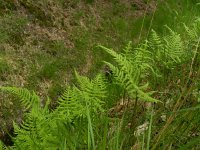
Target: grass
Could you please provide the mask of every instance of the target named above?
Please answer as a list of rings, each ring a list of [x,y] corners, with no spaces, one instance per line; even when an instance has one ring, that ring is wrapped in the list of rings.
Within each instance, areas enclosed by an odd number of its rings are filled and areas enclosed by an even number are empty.
[[[131,40],[135,46],[140,40],[138,40],[141,33],[141,41],[147,37],[151,27],[159,33],[165,35],[168,30],[163,30],[163,26],[166,25],[180,33],[184,30],[180,27],[183,23],[190,24],[200,13],[199,6],[196,6],[197,0],[177,0],[176,2],[169,0],[162,2],[158,2],[157,9],[154,15],[153,10],[147,10],[148,15],[143,18],[145,10],[137,8],[138,6],[130,2],[123,2],[114,0],[104,3],[97,0],[74,1],[67,3],[61,0],[57,2],[51,0],[38,2],[32,1],[28,2],[20,1],[18,5],[9,1],[0,0],[0,80],[0,85],[23,86],[36,91],[45,98],[48,94],[53,101],[61,94],[66,84],[74,84],[73,70],[76,69],[84,75],[94,77],[99,71],[103,71],[104,66],[101,60],[110,61],[110,57],[96,46],[99,44],[110,47],[121,53],[124,46]],[[189,122],[198,116],[185,112],[177,115],[178,120],[173,123],[174,118],[173,114],[168,116],[173,120],[167,120],[168,124],[164,122],[158,124],[159,117],[155,116],[152,124],[149,125],[154,129],[153,123],[157,125],[158,131],[162,131],[157,136],[151,135],[154,143],[159,145],[155,137],[161,138],[164,143],[169,143],[176,139],[169,134],[179,134],[185,131],[186,134],[188,123],[181,124],[183,121],[182,116],[185,122]],[[120,123],[116,123],[116,134],[110,144],[117,146],[112,149],[120,149],[119,138],[127,139],[123,141],[130,147],[134,145],[131,140],[135,141],[133,133],[137,125],[142,124],[146,117],[142,110],[142,106],[137,108],[135,115],[127,110],[127,116],[137,117],[136,114],[142,113],[136,120],[136,125],[131,129],[127,130],[120,126]],[[186,101],[188,97],[192,97],[187,90],[179,91],[185,82],[181,82],[178,86],[171,87],[170,80],[168,80],[165,87],[160,84],[155,84],[154,89],[165,90],[161,89],[166,87],[166,91],[160,95],[168,100],[172,99],[174,105],[181,107],[179,100],[183,98]],[[4,114],[5,119],[0,120],[0,124],[4,123],[11,127],[10,122],[13,118],[21,118],[14,115],[21,107],[12,108],[12,103],[16,103],[14,99],[6,102],[2,96],[0,105],[2,109],[0,113]],[[108,103],[108,108],[114,107],[121,96],[118,92],[120,89],[111,86],[110,90],[113,94]],[[184,81],[188,79],[185,74],[179,76],[179,72],[174,71],[172,76],[179,80],[179,78]],[[191,139],[184,149],[192,146],[193,143],[198,143],[198,138]],[[150,136],[151,133],[150,128],[144,139],[148,138],[147,143],[150,144]],[[171,106],[167,106],[168,111],[172,111],[177,107]],[[102,141],[104,149],[108,145],[103,137]],[[167,130],[170,126],[172,129],[167,131],[161,128],[165,125]],[[104,136],[109,129],[105,127],[103,130]],[[143,15],[134,16],[138,10]],[[56,105],[56,100],[51,105],[53,109]],[[143,30],[139,30],[144,19]],[[162,106],[158,113],[166,110]],[[164,144],[160,144],[160,148],[166,149]],[[176,131],[181,125],[181,132]],[[123,121],[128,122],[126,116]],[[177,143],[174,147],[184,143]],[[190,104],[185,104],[186,109]],[[125,136],[121,135],[123,130]],[[166,78],[171,80],[171,77]],[[183,70],[185,68],[178,68]]]

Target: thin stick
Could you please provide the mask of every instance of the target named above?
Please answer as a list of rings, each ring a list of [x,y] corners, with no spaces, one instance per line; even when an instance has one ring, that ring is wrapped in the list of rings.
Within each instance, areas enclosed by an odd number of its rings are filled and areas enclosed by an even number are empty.
[[[142,32],[144,26],[144,22],[146,17],[147,10],[148,6],[147,8],[149,1],[149,0],[147,2],[147,7],[146,5],[144,16],[142,22],[140,33],[139,37],[139,41],[140,41]]]

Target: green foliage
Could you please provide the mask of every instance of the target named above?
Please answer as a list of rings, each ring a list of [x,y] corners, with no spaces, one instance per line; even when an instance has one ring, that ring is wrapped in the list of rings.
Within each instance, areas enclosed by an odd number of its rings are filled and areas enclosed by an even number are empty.
[[[34,148],[39,149],[59,149],[67,147],[71,149],[81,147],[85,144],[88,139],[84,136],[87,135],[87,130],[78,127],[87,123],[88,119],[88,134],[93,132],[92,131],[91,121],[95,119],[96,114],[103,112],[102,101],[106,96],[106,87],[104,79],[102,75],[98,75],[95,79],[90,81],[87,77],[82,77],[76,73],[76,76],[79,84],[79,88],[75,86],[67,88],[64,93],[59,100],[59,106],[51,113],[48,107],[50,101],[48,99],[45,105],[42,108],[41,102],[36,94],[30,92],[26,89],[11,87],[1,87],[1,90],[10,92],[16,95],[20,98],[21,102],[30,112],[25,113],[25,119],[22,125],[18,126],[15,122],[14,125],[15,133],[17,136],[13,139],[15,144],[14,144],[13,148],[20,149],[30,149]],[[75,144],[76,140],[82,139],[82,140]],[[94,146],[94,136],[92,142]],[[90,137],[94,135],[92,133]]]
[[[45,0],[36,2],[32,0],[19,0],[19,5],[25,9],[24,13],[29,17],[30,29],[36,24],[40,35],[43,33],[52,39],[45,40],[41,40],[43,37],[31,33],[27,39],[35,37],[34,51],[27,50],[22,53],[34,61],[29,61],[34,65],[33,69],[25,72],[35,72],[30,77],[31,84],[38,86],[39,82],[46,83],[49,89],[50,96],[54,97],[62,92],[60,84],[67,75],[62,72],[66,71],[70,72],[72,67],[84,68],[86,61],[94,65],[94,71],[89,72],[91,76],[95,74],[103,64],[98,62],[103,57],[110,69],[109,76],[105,77],[101,74],[96,76],[93,80],[79,75],[75,72],[77,80],[77,84],[67,87],[63,94],[58,100],[58,105],[51,110],[49,104],[53,102],[49,99],[44,102],[43,98],[40,99],[35,93],[22,88],[6,87],[0,87],[2,91],[7,91],[18,96],[22,104],[26,109],[23,120],[21,124],[14,123],[15,135],[12,139],[14,143],[9,149],[129,149],[133,149],[142,142],[142,148],[153,149],[184,149],[195,148],[199,149],[199,135],[200,129],[198,125],[200,121],[198,116],[199,112],[199,59],[199,35],[200,31],[199,24],[199,19],[195,20],[193,25],[187,25],[195,16],[192,7],[196,0],[191,1],[187,0],[177,1],[176,7],[172,5],[168,5],[171,0],[161,3],[165,9],[157,12],[155,22],[153,26],[157,32],[152,30],[147,40],[137,46],[133,46],[131,42],[122,50],[121,46],[129,40],[135,37],[140,27],[140,20],[132,21],[129,17],[123,14],[128,8],[124,2],[114,0],[106,5],[110,9],[109,4],[113,4],[111,11],[102,11],[106,14],[101,14],[101,5],[98,7],[99,11],[92,5],[88,7],[91,12],[87,13],[87,7],[78,0],[71,2],[67,2],[60,0],[59,2],[65,10],[57,9],[57,2]],[[17,15],[1,17],[2,28],[0,27],[1,43],[23,45],[23,29],[27,22]],[[100,46],[109,56],[99,53],[94,49],[94,53],[91,58],[87,57],[89,50],[94,48],[97,40],[101,44],[107,46]],[[143,135],[139,137],[133,134],[137,131],[137,126],[141,125],[145,121],[149,121],[148,130],[144,131]],[[15,4],[10,1],[3,1],[0,5],[0,10],[11,11],[15,9]],[[7,64],[3,61],[0,65],[0,73],[8,73],[10,69],[12,62]],[[69,37],[65,39],[62,34],[62,40],[51,40],[58,36],[52,32],[62,30],[64,34],[69,33]],[[114,118],[110,112],[111,107],[115,107],[115,102],[120,100],[120,110],[114,111]],[[150,102],[163,102],[161,103],[154,103],[149,107],[154,107],[155,112],[152,112],[150,117],[148,107],[146,106]],[[65,15],[69,8],[72,13],[73,22],[68,20]],[[21,49],[19,48],[13,56],[17,60],[21,57]],[[35,62],[36,46],[38,49],[40,58]],[[151,12],[143,26],[150,29],[148,21]],[[90,4],[94,3],[94,0],[86,0],[85,2]],[[165,29],[161,28],[163,24],[168,24]],[[183,21],[186,22],[183,29],[181,26]],[[173,31],[177,27],[180,34]],[[6,53],[11,53],[16,51],[10,51],[6,49]],[[114,47],[115,51],[105,47]],[[20,78],[23,71],[18,71]],[[38,91],[43,96],[44,91]],[[21,70],[29,66],[24,65]],[[0,148],[4,146],[0,141]],[[167,119],[160,119],[164,116]],[[114,63],[110,58],[114,58]],[[123,117],[119,116],[122,112]],[[45,26],[50,28],[46,30]],[[67,50],[65,45],[69,46]],[[77,10],[76,7],[82,8]],[[123,20],[120,16],[124,16]],[[37,81],[38,76],[40,80]]]
[[[171,60],[170,66],[171,65],[175,66],[178,63],[181,67],[180,63],[185,66],[185,63],[188,63],[188,68],[183,68],[187,70],[186,75],[178,75],[178,78],[184,81],[184,79],[186,80],[183,84],[181,88],[181,92],[179,93],[179,97],[172,96],[173,99],[179,99],[175,103],[165,124],[161,128],[158,132],[158,137],[157,135],[153,138],[152,142],[152,149],[161,148],[168,149],[166,148],[172,147],[178,149],[199,148],[198,140],[190,134],[191,132],[196,134],[200,129],[196,126],[196,122],[199,122],[197,115],[199,113],[199,109],[195,109],[199,105],[197,102],[198,97],[195,91],[198,91],[198,85],[196,84],[199,80],[199,75],[200,71],[198,65],[199,67],[198,57],[197,53],[199,52],[199,29],[199,19],[195,20],[191,28],[186,26],[185,25],[186,34],[183,36],[184,38],[181,43],[182,45],[182,52],[172,53],[172,56],[177,56],[181,57],[175,60],[181,60],[179,61],[175,61],[169,57]],[[179,44],[175,44],[173,45],[177,48],[174,50],[178,50],[180,46],[175,46]],[[187,146],[181,146],[183,142]],[[180,112],[175,116],[176,112],[179,112],[180,108]],[[185,107],[188,108],[185,112]],[[173,80],[174,76],[170,79]],[[184,70],[180,73],[184,73]],[[174,94],[178,94],[175,91]],[[156,130],[158,130],[158,125]],[[195,111],[188,111],[193,110]],[[190,75],[193,74],[193,76]],[[189,99],[189,101],[186,100]],[[179,43],[181,42],[176,42]],[[190,95],[195,95],[193,96]],[[177,139],[178,136],[178,141]]]
[[[3,91],[7,91],[16,95],[20,98],[21,102],[26,108],[27,109],[36,105],[39,105],[39,98],[33,91],[32,93],[30,92],[26,89],[19,88],[13,87],[1,87],[2,92]]]
[[[172,69],[174,65],[176,65],[175,66],[183,61],[185,57],[184,56],[185,50],[184,50],[182,41],[180,37],[180,35],[173,31],[168,27],[166,26],[169,31],[169,35],[165,36],[164,38],[160,38],[154,30],[153,29],[149,39],[149,43],[150,51],[152,50],[153,52],[152,57],[154,57],[156,61],[163,63],[161,67],[165,67],[169,69]]]
[[[182,41],[179,34],[178,34],[173,31],[168,27],[167,27],[169,31],[169,35],[162,38],[159,37],[156,32],[152,30],[152,34],[150,36],[149,41],[145,41],[144,43],[133,49],[130,47],[131,43],[129,43],[125,49],[125,54],[117,54],[114,50],[106,48],[107,47],[99,46],[102,48],[108,53],[113,56],[119,67],[117,67],[112,64],[108,62],[104,62],[111,68],[116,80],[120,83],[122,87],[124,87],[132,98],[135,98],[137,94],[138,97],[145,101],[158,102],[158,100],[151,98],[150,95],[153,92],[144,92],[148,87],[148,83],[144,84],[143,80],[149,76],[153,77],[158,77],[161,75],[162,69],[161,67],[164,67],[168,69],[173,69],[173,66],[176,66],[184,61],[184,56],[185,52]],[[157,64],[162,65],[157,67]]]
[[[105,47],[101,46],[104,50],[114,57],[115,61],[119,64],[119,68],[111,64],[112,63],[105,62],[111,69],[113,73],[115,78],[121,86],[125,88],[131,97],[134,98],[136,97],[136,94],[138,94],[138,97],[146,101],[154,102],[158,102],[158,100],[151,98],[148,94],[148,93],[143,92],[148,86],[147,84],[139,87],[139,83],[141,74],[144,74],[144,70],[148,69],[150,66],[145,62],[141,62],[141,58],[142,54],[136,54],[136,61],[134,62],[133,63],[126,59],[126,57],[120,54],[118,54],[114,51]],[[147,60],[151,58],[147,56],[144,60]],[[143,50],[145,49],[140,49]]]
[[[24,33],[24,28],[27,22],[27,19],[24,17],[20,17],[20,18],[13,14],[8,14],[10,15],[5,15],[4,17],[0,19],[0,43],[6,42],[11,43],[16,43],[20,45],[24,43],[22,36]]]
[[[0,87],[1,91],[7,91],[16,95],[19,97],[22,104],[28,111],[24,114],[24,122],[20,125],[14,123],[14,130],[17,137],[13,137],[14,144],[11,148],[18,149],[72,149],[83,149],[85,148],[94,149],[98,147],[98,137],[103,135],[98,135],[99,128],[98,127],[97,122],[101,120],[101,115],[105,115],[106,111],[104,105],[110,93],[109,85],[117,85],[121,87],[121,94],[125,90],[128,95],[126,97],[132,100],[137,99],[147,102],[162,102],[152,96],[155,92],[151,90],[151,82],[148,82],[148,79],[155,78],[161,78],[163,75],[163,68],[173,70],[174,67],[184,63],[186,59],[190,60],[193,58],[187,58],[190,56],[196,58],[197,51],[191,52],[193,55],[186,56],[186,52],[189,47],[189,44],[181,39],[180,35],[173,31],[168,27],[169,34],[163,37],[159,36],[153,29],[148,40],[134,48],[130,42],[125,48],[123,53],[120,54],[111,49],[101,46],[100,47],[113,57],[116,63],[104,62],[111,68],[110,78],[106,78],[103,74],[99,74],[92,80],[86,77],[79,75],[75,70],[75,74],[77,81],[77,85],[68,86],[58,101],[58,105],[54,110],[50,111],[49,107],[50,99],[47,99],[46,103],[42,105],[40,98],[33,92],[29,92],[27,89],[11,87]],[[117,149],[123,147],[123,137],[121,132],[123,121],[121,122],[117,122],[116,134],[112,134],[112,136],[108,143],[109,147]],[[150,149],[151,145],[151,135],[152,137],[154,132],[153,125],[153,110],[151,113],[147,139],[143,138],[143,145]],[[199,24],[198,19],[193,25],[194,29],[190,30],[185,24],[185,28],[189,37],[197,37],[199,30]],[[198,140],[194,139],[190,139],[186,146],[189,147],[193,144],[196,144]],[[186,116],[196,118],[196,116],[185,113]],[[165,140],[172,141],[173,138],[167,136]],[[179,119],[176,122],[175,127],[181,123]],[[108,129],[104,129],[103,137],[106,138],[105,133]],[[175,130],[168,130],[166,135],[173,131]],[[104,147],[105,147],[105,142],[103,138]],[[197,41],[191,38],[191,41]],[[185,141],[182,137],[181,140]],[[111,81],[106,81],[111,79]]]
[[[58,62],[52,62],[54,63],[47,64],[46,63],[38,74],[38,76],[42,79],[51,79],[55,77],[57,72],[59,71],[59,67],[57,63]]]
[[[103,102],[101,99],[106,97],[106,92],[105,94],[106,87],[103,77],[100,75],[96,77],[93,81],[90,81],[87,77],[83,77],[79,76],[76,72],[76,76],[79,84],[79,88],[75,87],[69,88],[66,90],[65,91],[63,95],[59,100],[59,107],[57,108],[61,115],[67,119],[72,120],[76,117],[84,117],[84,119],[87,115],[86,113],[88,108],[91,113],[95,113],[102,112],[103,110],[102,106]]]
[[[146,101],[157,102],[156,100],[148,99],[151,98],[148,94],[145,89],[149,90],[151,94],[150,88],[152,87],[152,83],[145,85],[146,80],[154,78],[162,78],[163,76],[167,79],[173,81],[174,76],[171,77],[167,75],[177,72],[175,68],[185,65],[186,62],[190,64],[189,66],[190,68],[186,71],[191,71],[191,69],[195,68],[197,74],[199,73],[198,64],[198,58],[197,54],[199,49],[199,36],[192,36],[195,38],[189,38],[193,35],[199,35],[199,30],[197,30],[199,27],[199,19],[197,19],[192,26],[191,29],[185,27],[187,32],[182,38],[179,34],[173,31],[168,27],[167,28],[169,33],[163,37],[159,36],[153,29],[147,41],[133,49],[129,43],[125,49],[123,54],[118,54],[114,51],[105,47],[99,46],[112,56],[113,56],[118,66],[105,62],[109,66],[112,71],[113,75],[117,82],[116,83],[124,88],[132,99],[137,99],[137,95],[141,99]],[[178,138],[184,131],[184,138],[180,136],[181,141],[187,141],[184,139],[191,139],[191,142],[188,142],[188,146],[198,146],[198,141],[193,138],[185,136],[194,129],[193,126],[188,127],[187,131],[183,130],[188,126],[181,126],[182,117],[184,115],[192,117],[189,122],[197,122],[195,121],[200,120],[195,117],[197,112],[190,113],[188,112],[184,114],[180,114],[174,122],[167,128],[168,130],[163,132],[163,138],[164,142],[159,141],[159,146],[164,148],[166,143],[170,144],[170,142],[173,143],[173,141],[176,136],[171,136],[175,130],[170,128],[177,128],[181,127],[182,131],[176,131]],[[147,148],[150,149],[151,142],[150,135],[157,131],[159,128],[159,124],[155,130],[151,130],[152,126],[152,120],[151,118],[148,133],[148,138],[146,141],[145,137],[143,142],[147,142]],[[191,94],[189,88],[185,87],[186,92]],[[198,77],[199,75],[196,75],[196,78],[192,79],[195,81],[199,80]],[[187,97],[189,95],[182,94],[180,93],[181,96]],[[154,143],[158,142],[155,135]],[[182,75],[177,77],[182,80]],[[176,105],[182,105],[178,101]],[[132,90],[135,95],[131,94]],[[175,146],[179,147],[180,143]],[[169,125],[163,125],[165,131],[165,126]],[[194,132],[198,132],[199,128]],[[173,96],[174,100],[177,97]],[[153,146],[153,150],[156,147],[156,146]],[[188,78],[187,74],[187,76],[183,78]],[[157,86],[163,86],[161,84]],[[186,37],[184,40],[183,37]],[[166,76],[166,72],[168,73]],[[167,84],[167,80],[165,81]],[[142,87],[140,90],[140,86]],[[192,105],[195,106],[195,104]],[[168,122],[165,123],[168,124]]]
[[[189,27],[184,24],[185,29],[189,38],[189,41],[187,42],[197,42],[198,39],[200,34],[200,18],[197,18],[194,23],[193,23],[191,27]]]

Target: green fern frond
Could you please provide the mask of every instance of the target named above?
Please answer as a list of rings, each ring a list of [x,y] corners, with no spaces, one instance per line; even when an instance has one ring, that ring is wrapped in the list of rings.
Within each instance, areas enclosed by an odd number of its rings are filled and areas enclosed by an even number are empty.
[[[189,36],[190,40],[193,41],[197,39],[198,35],[197,34],[197,30],[194,28],[192,28],[192,29],[187,26],[186,25],[185,23],[184,26],[184,27],[186,31],[188,36]]]
[[[77,80],[79,84],[79,88],[74,86],[75,87],[68,87],[65,91],[64,93],[59,100],[59,107],[57,108],[61,115],[61,116],[65,116],[65,118],[67,118],[71,120],[75,118],[76,117],[87,117],[86,110],[86,108],[87,104],[90,110],[90,111],[95,113],[104,111],[103,110],[102,105],[105,102],[101,101],[106,97],[106,86],[105,81],[102,75],[97,75],[97,76],[94,80],[90,80],[86,77],[83,77],[77,74],[79,73],[75,72],[77,79]]]
[[[0,139],[0,150],[8,150],[8,149]]]
[[[102,75],[98,74],[94,80],[91,80],[86,77],[80,76],[75,70],[75,74],[80,87],[80,90],[88,93],[89,95],[93,97],[100,98],[106,97],[106,87],[105,80]]]
[[[122,70],[124,71],[120,73],[118,69],[117,71],[117,68],[113,65],[107,62],[105,62],[112,70],[116,72],[116,75],[119,75],[119,78],[122,79],[123,77],[122,73],[131,74],[131,75],[133,78],[135,82],[136,83],[140,82],[138,80],[140,75],[140,71],[141,71],[139,67],[137,65],[133,66],[132,62],[127,59],[126,60],[126,56],[124,56],[121,54],[116,53],[114,50],[107,48],[103,46],[99,46],[103,49],[112,56],[113,56],[115,61],[118,63],[120,70]]]
[[[15,123],[13,123],[15,134],[17,135],[14,139],[15,145],[13,146],[18,147],[20,147],[17,149],[31,149],[34,147],[38,149],[42,149],[43,147],[43,143],[49,135],[49,133],[53,124],[52,121],[52,119],[50,119],[50,115],[45,111],[41,111],[43,110],[42,108],[40,109],[33,107],[30,112],[24,114],[24,121],[20,126],[20,127]],[[48,125],[51,124],[51,126]]]
[[[71,120],[76,117],[82,117],[85,112],[84,111],[84,99],[80,100],[81,96],[81,94],[80,90],[74,87],[75,88],[72,88],[68,87],[65,91],[63,95],[59,99],[59,107],[57,108],[60,114],[66,118],[70,120]]]
[[[163,48],[163,43],[159,35],[152,29],[150,34],[149,41],[149,47],[152,47],[150,48],[157,51],[158,50],[162,50]]]
[[[197,18],[192,25],[192,27],[189,27],[185,25],[187,24],[183,24],[187,34],[189,38],[188,40],[191,42],[197,42],[197,41],[200,37],[200,18]]]
[[[18,96],[23,106],[25,106],[26,109],[28,109],[34,106],[38,106],[39,104],[40,99],[34,92],[30,92],[30,91],[24,88],[8,87],[0,87],[0,90],[9,92],[16,95],[17,96]]]
[[[101,96],[101,97],[105,97],[106,93],[106,87],[107,89],[106,81],[105,77],[101,74],[98,74],[93,81],[92,81],[95,86],[98,86],[99,90],[99,92],[100,90],[102,94],[103,93]]]
[[[71,123],[66,121],[67,120],[61,120],[57,118],[56,120],[55,118],[52,120],[48,120],[51,122],[49,123],[50,127],[48,129],[50,130],[45,137],[45,138],[42,144],[45,150],[46,149],[53,149],[51,150],[58,149],[78,149],[75,147],[78,147],[79,141],[83,140],[78,134],[78,132],[74,124]],[[80,134],[84,135],[85,133],[84,129],[84,125],[82,123],[82,128],[78,128],[80,129],[84,132]]]
[[[153,53],[148,50],[149,46],[148,47],[148,43],[146,40],[144,43],[139,46],[140,47],[135,48],[135,56],[133,57],[132,64],[133,62],[135,67],[136,66],[141,70],[141,74],[145,75],[148,71],[149,73],[149,70],[153,72],[154,74],[155,72],[153,67],[154,61],[153,56],[152,58]]]
[[[164,48],[163,41],[159,35],[153,30],[152,30],[149,37],[149,44],[148,42],[150,50],[152,53],[152,59],[153,57],[155,61],[160,62],[162,59],[163,61],[163,52]]]
[[[129,67],[130,63],[126,58],[127,57],[125,57],[121,54],[116,53],[114,50],[107,48],[103,46],[99,45],[99,47],[103,49],[113,57],[116,62],[117,62],[119,66],[123,67],[128,65]],[[126,70],[126,68],[122,68],[125,70]]]
[[[184,50],[183,43],[181,39],[180,35],[173,31],[168,27],[167,26],[165,27],[169,30],[170,34],[171,35],[166,36],[164,39],[165,43],[165,47],[164,54],[166,58],[165,59],[165,65],[168,67],[173,66],[173,64],[175,64],[179,63],[183,60],[184,52],[185,52]]]
[[[138,53],[136,53],[135,56],[135,60],[134,62],[130,62],[130,60],[127,60],[126,57],[120,54],[118,54],[111,49],[105,48],[107,47],[99,46],[102,48],[107,52],[114,57],[115,61],[118,63],[119,67],[117,67],[110,63],[106,62],[105,62],[111,69],[116,80],[118,84],[126,89],[129,95],[133,98],[135,98],[137,92],[138,97],[143,100],[153,102],[157,102],[160,100],[157,100],[151,97],[150,96],[149,94],[142,91],[138,86],[140,81],[141,75],[141,73],[144,73],[144,71],[151,67],[147,62],[152,61],[150,57],[147,56],[147,57],[142,58],[142,53],[140,53],[138,52],[143,51],[142,47],[137,49]],[[147,44],[143,44],[145,45],[142,45],[144,49],[148,47]],[[149,52],[146,52],[146,54],[149,54]],[[145,61],[143,60],[146,60],[146,63]]]
[[[30,149],[34,147],[40,149],[42,146],[42,139],[44,135],[45,137],[45,133],[41,134],[42,132],[40,131],[44,128],[40,125],[40,121],[36,118],[30,115],[29,114],[27,118],[26,116],[26,120],[20,127],[16,124],[15,123],[13,124],[15,133],[18,136],[14,138],[15,144],[15,146],[20,146],[20,149]]]
[[[49,101],[48,99],[43,109],[40,105],[40,100],[38,96],[33,92],[29,92],[28,90],[23,88],[7,87],[0,87],[0,90],[9,92],[16,95],[18,97],[19,97],[22,104],[24,106],[28,109],[30,109],[30,111],[25,113],[24,116],[24,120],[25,120],[20,127],[15,123],[13,123],[15,134],[17,135],[14,139],[15,144],[13,148],[20,149],[31,149],[34,147],[40,149],[41,149],[42,145],[41,144],[45,134],[47,133],[48,129],[46,125],[44,124],[48,121],[46,119],[49,114],[48,103],[49,105]],[[45,128],[47,130],[44,132]]]
[[[129,41],[125,48],[123,50],[125,55],[128,55],[132,53],[132,43],[133,42]]]

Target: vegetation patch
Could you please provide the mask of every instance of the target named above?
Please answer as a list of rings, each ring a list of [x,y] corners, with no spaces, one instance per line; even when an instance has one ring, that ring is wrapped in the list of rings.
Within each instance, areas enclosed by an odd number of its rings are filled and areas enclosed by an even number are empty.
[[[175,2],[171,0],[162,1],[144,0],[122,1],[118,0],[104,1],[100,0],[70,1],[58,1],[48,0],[38,1],[28,0],[0,1],[0,87],[1,91],[0,106],[0,136],[2,148],[15,149],[135,149],[199,149],[199,81],[199,37],[200,31],[199,6],[197,0],[179,0]],[[6,95],[2,92],[10,92],[17,96]]]

